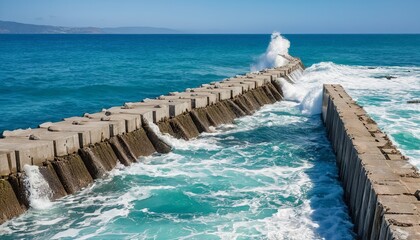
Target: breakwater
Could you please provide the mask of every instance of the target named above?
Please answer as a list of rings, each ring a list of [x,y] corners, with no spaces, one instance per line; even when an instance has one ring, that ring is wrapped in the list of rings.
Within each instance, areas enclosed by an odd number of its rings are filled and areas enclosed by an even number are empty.
[[[210,132],[212,127],[232,122],[236,118],[251,114],[265,104],[273,103],[282,99],[282,89],[275,80],[281,76],[292,82],[297,72],[302,72],[303,64],[297,59],[293,59],[285,66],[253,73],[203,85],[197,88],[188,89],[184,92],[176,92],[153,99],[144,99],[143,101],[126,103],[122,106],[109,108],[101,112],[63,119],[63,121],[43,123],[36,129],[5,131],[0,142],[0,223],[19,215],[32,206],[36,196],[45,197],[49,200],[54,200],[81,190],[111,170],[119,163],[126,165],[138,161],[139,157],[157,153],[164,154],[171,150],[170,146],[162,140],[154,129],[156,123],[161,133],[167,133],[177,138],[189,139],[197,137],[201,132]],[[43,179],[31,182],[27,179],[33,176]]]
[[[343,184],[345,198],[355,226],[355,231],[359,239],[420,239],[420,176],[418,170],[412,165],[407,160],[396,148],[385,134],[379,129],[377,125],[368,115],[344,90],[340,85],[324,85],[322,108],[322,115],[331,143],[336,154],[340,178]]]

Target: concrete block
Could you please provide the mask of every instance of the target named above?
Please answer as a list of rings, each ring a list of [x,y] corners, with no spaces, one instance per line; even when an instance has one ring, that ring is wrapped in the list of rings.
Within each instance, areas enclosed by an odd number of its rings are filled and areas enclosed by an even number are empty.
[[[243,93],[244,93],[250,90],[255,89],[255,83],[251,81],[243,80],[245,79],[235,78],[232,78],[222,81],[222,83],[236,84],[241,85],[243,89]]]
[[[31,140],[19,138],[11,138],[0,139],[0,148],[4,151],[14,151],[16,160],[16,167],[18,171],[22,171],[24,164],[35,165],[42,165],[43,162],[47,160],[54,160],[54,147],[52,141],[36,140]]]
[[[16,173],[17,172],[16,159],[15,155],[15,151],[7,150],[1,150],[0,148],[0,176],[4,176],[8,175],[12,173]]]
[[[218,88],[229,89],[231,89],[231,98],[233,98],[244,93],[244,87],[246,87],[247,86],[243,86],[239,83],[223,83],[219,82],[214,85],[215,86]]]
[[[76,152],[80,147],[79,138],[78,133],[72,132],[53,132],[43,128],[38,128],[36,129],[32,129],[9,131],[4,133],[5,138],[9,138],[14,137],[26,139],[36,138],[36,139],[48,141],[52,141],[54,146],[54,156],[64,156]]]
[[[247,74],[247,75],[244,79],[248,80],[249,81],[253,81],[255,84],[255,88],[260,87],[271,81],[271,77],[269,76],[260,75],[256,74]]]
[[[107,125],[109,129],[109,137],[105,137],[108,139],[111,137],[125,133],[126,126],[125,125],[125,120],[121,119],[115,120],[110,120],[109,118],[97,119],[85,117],[72,117],[68,118],[65,118],[64,121],[67,121],[73,123],[77,123],[81,122],[85,123],[87,122],[92,123],[96,123],[100,125]]]
[[[107,109],[107,111],[113,113],[117,113],[132,114],[140,116],[149,122],[153,122],[156,123],[162,120],[169,115],[169,111],[166,107],[160,108],[162,107],[154,107],[142,106],[140,107],[135,107],[131,108],[123,107],[114,107]]]
[[[94,144],[105,140],[110,137],[110,131],[109,124],[104,122],[105,123],[97,122],[82,122],[74,121],[76,122],[64,121],[53,123],[45,123],[40,125],[40,128],[45,128],[53,132],[74,132],[78,133],[79,139],[79,144],[81,148],[90,144]]]
[[[141,120],[141,116],[137,115],[128,114],[114,113],[104,111],[102,112],[90,114],[85,114],[85,117],[92,119],[97,119],[103,121],[118,121],[122,120],[125,121],[125,132],[131,132],[136,130],[140,128],[142,123]]]
[[[219,97],[217,97],[217,101],[226,100],[226,99],[230,99],[232,94],[230,89],[217,88],[207,87],[199,87],[201,88],[196,88],[190,89],[190,91],[196,93],[200,93],[200,94],[204,92],[209,93],[215,94]]]
[[[167,96],[163,95],[159,97],[159,99],[168,100],[180,100],[184,101],[189,100],[189,101],[191,105],[191,109],[205,107],[209,105],[208,102],[208,96],[206,95],[202,95],[190,93],[183,92],[181,93],[176,92],[178,93],[172,93],[171,95]],[[214,94],[214,99],[216,99],[216,97]]]
[[[181,114],[185,112],[188,112],[192,110],[192,106],[191,101],[190,99],[172,99],[168,100],[162,99],[145,99],[144,102],[138,103],[134,103],[134,106],[167,106],[168,108],[168,118],[170,117],[174,117]]]

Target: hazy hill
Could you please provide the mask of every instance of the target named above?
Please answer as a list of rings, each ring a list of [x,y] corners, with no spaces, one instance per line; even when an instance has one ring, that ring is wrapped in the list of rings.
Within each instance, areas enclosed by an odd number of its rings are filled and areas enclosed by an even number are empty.
[[[66,27],[56,26],[42,25],[26,24],[14,22],[6,21],[0,21],[0,34],[170,34],[179,33],[178,31],[171,29],[164,28],[142,27],[125,27],[109,28],[87,27]]]

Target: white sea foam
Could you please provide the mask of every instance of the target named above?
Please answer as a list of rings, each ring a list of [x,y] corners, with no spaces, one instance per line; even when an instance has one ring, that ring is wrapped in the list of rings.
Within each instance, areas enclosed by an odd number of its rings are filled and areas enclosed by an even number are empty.
[[[25,176],[24,181],[28,192],[28,196],[31,207],[35,209],[47,209],[51,207],[53,203],[49,200],[52,196],[52,191],[48,183],[40,172],[38,166],[32,165],[24,165]]]
[[[164,142],[170,146],[176,149],[185,150],[199,150],[197,149],[216,150],[221,148],[217,145],[217,141],[213,138],[197,138],[187,141],[183,139],[178,139],[168,134],[164,133],[162,133],[157,125],[153,123],[149,123],[149,125],[155,134]]]
[[[267,49],[265,53],[260,56],[256,63],[251,66],[251,71],[259,71],[266,68],[279,67],[284,65],[289,62],[288,58],[290,57],[288,51],[290,47],[290,41],[285,38],[281,36],[279,32],[273,32],[271,36],[271,40]]]

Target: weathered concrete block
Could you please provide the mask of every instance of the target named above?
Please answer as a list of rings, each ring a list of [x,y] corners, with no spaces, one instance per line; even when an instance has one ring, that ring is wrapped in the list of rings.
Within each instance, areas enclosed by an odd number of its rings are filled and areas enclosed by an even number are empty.
[[[206,92],[193,92],[193,90],[191,89],[186,89],[185,95],[186,94],[191,94],[193,96],[206,96],[207,98],[207,106],[217,103],[219,100],[219,95],[218,93]],[[183,94],[182,92],[181,94]]]
[[[191,101],[190,99],[172,99],[168,100],[162,99],[147,99],[146,98],[142,104],[138,104],[138,106],[143,106],[141,105],[150,106],[156,105],[160,106],[163,105],[168,106],[169,113],[167,117],[167,118],[172,117],[174,117],[181,114],[185,112],[188,112],[192,110],[192,106]],[[133,104],[137,106],[136,102]]]
[[[9,150],[1,150],[0,148],[0,176],[4,176],[8,175],[12,173],[16,173],[17,171],[16,162],[15,151]]]
[[[52,141],[54,146],[54,152],[55,156],[63,156],[77,152],[77,151],[80,146],[79,140],[78,133],[72,132],[52,132],[42,128],[36,129],[31,129],[10,131],[3,133],[6,138],[14,137],[28,139],[35,138],[41,140]]]
[[[210,93],[217,94],[218,98],[216,99],[219,101],[227,99],[230,99],[232,95],[230,89],[217,88],[211,87],[202,87],[200,88],[195,88],[191,89],[191,92],[198,93],[206,92]]]
[[[40,125],[40,128],[45,128],[53,132],[74,132],[78,133],[79,138],[79,142],[80,148],[87,145],[97,143],[109,138],[110,136],[110,131],[109,124],[104,122],[80,122],[60,121],[62,122],[50,123],[45,123]]]
[[[121,134],[125,133],[126,126],[125,125],[125,120],[121,119],[115,120],[110,120],[109,118],[95,119],[90,118],[86,117],[71,117],[69,118],[64,118],[64,121],[67,121],[73,123],[96,123],[100,125],[107,125],[109,129],[109,136],[105,138],[108,139],[111,137]]]
[[[159,107],[145,106],[133,107],[127,106],[125,107],[114,107],[107,109],[108,112],[115,113],[119,113],[132,114],[140,116],[150,122],[154,122],[155,123],[160,121],[169,116],[169,112],[167,107]]]
[[[168,96],[163,96],[165,95],[160,96],[159,99],[176,101],[180,100],[181,101],[187,101],[187,99],[190,103],[190,109],[205,107],[209,105],[208,97],[207,95],[203,95],[188,93],[182,92],[184,93],[172,93],[172,94]],[[215,100],[216,96],[214,96]]]
[[[233,98],[237,96],[242,94],[244,92],[243,87],[240,83],[238,84],[232,83],[228,83],[218,82],[211,85],[217,88],[228,89],[232,90],[231,91],[231,98]]]
[[[36,140],[30,140],[18,138],[7,138],[5,139],[0,139],[0,148],[9,151],[14,151],[16,159],[16,166],[18,171],[22,171],[25,164],[34,165],[42,165],[43,162],[47,160],[54,160],[54,147],[52,141]]]
[[[121,120],[125,121],[125,132],[131,132],[136,130],[140,128],[142,123],[141,122],[141,116],[137,115],[127,114],[117,113],[113,113],[104,111],[102,112],[90,114],[85,114],[85,117],[92,119],[98,119],[102,121],[121,121]]]
[[[59,178],[64,188],[68,194],[72,194],[89,185],[93,180],[84,163],[81,158],[78,154],[72,154],[67,156],[62,157],[58,157],[51,163]]]
[[[251,81],[254,82],[255,86],[254,88],[257,88],[262,86],[271,81],[271,77],[267,76],[260,75],[256,74],[247,74],[247,76],[243,78],[243,79],[247,81]]]
[[[255,83],[251,81],[243,80],[245,79],[235,78],[232,78],[222,81],[222,83],[233,84],[237,85],[242,87],[243,91],[243,93],[248,92],[250,90],[255,89]]]

